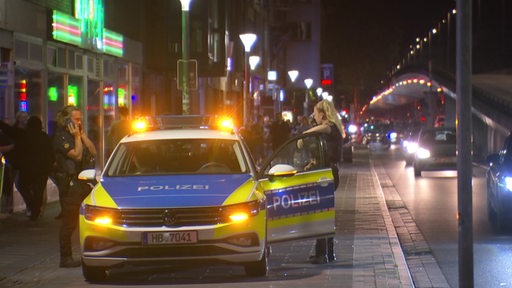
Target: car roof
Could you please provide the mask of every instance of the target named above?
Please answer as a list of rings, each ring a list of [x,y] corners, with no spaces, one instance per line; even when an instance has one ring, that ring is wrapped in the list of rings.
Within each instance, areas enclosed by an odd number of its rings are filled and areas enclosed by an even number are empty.
[[[210,129],[192,128],[194,129],[187,128],[189,129],[177,129],[157,130],[142,132],[137,133],[129,135],[123,138],[120,142],[125,143],[141,141],[155,140],[178,139],[214,139],[235,140],[239,140],[240,138],[236,133],[220,130]]]

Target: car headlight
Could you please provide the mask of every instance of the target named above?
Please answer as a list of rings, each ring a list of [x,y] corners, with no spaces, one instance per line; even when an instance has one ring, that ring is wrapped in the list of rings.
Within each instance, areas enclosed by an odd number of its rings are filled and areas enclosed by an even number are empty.
[[[350,124],[352,125],[349,125],[347,130],[348,130],[349,133],[353,134],[357,133],[357,129],[358,130],[356,125]]]
[[[413,154],[417,151],[418,147],[418,144],[414,142],[408,142],[406,146],[406,149],[407,153],[412,154]]]
[[[85,205],[84,214],[85,219],[93,222],[99,225],[109,225],[116,222],[120,217],[118,209],[114,209],[94,206],[89,205]]]
[[[426,159],[430,157],[431,155],[429,150],[424,148],[421,148],[421,147],[417,149],[416,153],[416,157],[419,159]]]
[[[512,177],[507,176],[507,177],[504,178],[505,186],[506,190],[508,191],[512,191]]]
[[[222,207],[221,214],[222,222],[228,223],[229,222],[243,222],[250,218],[255,216],[259,214],[260,208],[260,204],[258,200],[254,201],[238,204],[226,206]]]

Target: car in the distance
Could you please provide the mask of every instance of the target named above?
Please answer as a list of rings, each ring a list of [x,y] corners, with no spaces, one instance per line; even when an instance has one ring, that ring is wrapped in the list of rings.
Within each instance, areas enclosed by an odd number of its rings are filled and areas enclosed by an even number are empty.
[[[417,130],[413,130],[406,133],[406,138],[405,136],[401,143],[402,151],[405,160],[406,166],[411,166],[414,161],[415,155],[418,148],[418,137],[420,129]]]
[[[414,174],[416,176],[421,176],[422,171],[456,170],[457,166],[457,156],[456,133],[456,129],[453,127],[436,127],[434,128],[423,128],[418,135],[417,149],[413,160]]]
[[[334,188],[332,171],[325,159],[325,143],[321,134],[307,133],[288,140],[258,170],[241,135],[233,129],[222,130],[201,117],[194,121],[192,116],[160,117],[156,122],[161,129],[130,134],[121,140],[110,157],[97,184],[81,206],[79,218],[79,232],[83,277],[90,282],[104,281],[111,269],[133,266],[175,266],[221,264],[242,265],[249,276],[266,276],[271,243],[307,238],[328,237],[334,235]],[[80,172],[80,179],[93,180],[97,176],[93,169]],[[164,125],[171,122],[178,125]]]
[[[499,152],[490,154],[487,158],[489,168],[487,171],[487,200],[488,220],[499,230],[510,229],[512,225],[512,140],[512,135],[510,135],[505,139],[504,144]]]
[[[389,149],[391,146],[391,141],[389,138],[389,133],[391,129],[391,125],[386,122],[381,122],[377,123],[369,123],[363,126],[363,133],[362,144],[367,146],[371,148],[382,149]]]

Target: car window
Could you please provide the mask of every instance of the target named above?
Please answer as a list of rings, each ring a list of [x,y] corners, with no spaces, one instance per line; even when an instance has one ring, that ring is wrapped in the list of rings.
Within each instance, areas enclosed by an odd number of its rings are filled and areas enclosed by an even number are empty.
[[[435,130],[431,131],[424,131],[421,135],[420,143],[424,144],[456,144],[456,138],[455,131],[447,130]]]
[[[164,140],[138,141],[125,143],[121,143],[113,156],[106,170],[106,176],[154,175],[183,174],[221,174],[246,173],[247,169],[240,143],[234,140],[212,139],[166,139]]]
[[[264,174],[268,174],[270,168],[278,164],[286,164],[294,167],[298,172],[311,171],[327,168],[329,167],[324,158],[322,143],[319,139],[320,135],[309,134],[304,136],[304,135],[289,142],[285,145],[272,157],[272,161],[265,167]]]

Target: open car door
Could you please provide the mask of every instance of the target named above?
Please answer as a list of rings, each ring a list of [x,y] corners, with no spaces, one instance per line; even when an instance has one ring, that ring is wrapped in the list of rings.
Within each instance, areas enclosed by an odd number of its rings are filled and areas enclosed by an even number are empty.
[[[259,175],[260,183],[265,191],[267,206],[267,242],[272,243],[303,238],[332,236],[335,232],[334,218],[335,214],[334,205],[334,186],[332,170],[326,160],[325,143],[321,134],[309,133],[290,139],[275,152],[263,165]]]

